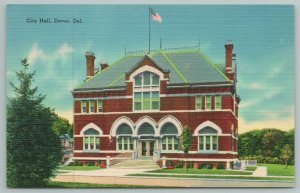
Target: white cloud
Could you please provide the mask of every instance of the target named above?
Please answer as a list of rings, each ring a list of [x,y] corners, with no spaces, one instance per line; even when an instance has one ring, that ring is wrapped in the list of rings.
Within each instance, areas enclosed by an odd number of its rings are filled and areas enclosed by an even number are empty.
[[[250,84],[249,87],[250,89],[255,90],[259,90],[263,88],[263,85],[257,82],[254,82]]]
[[[28,61],[29,64],[33,65],[36,61],[36,60],[40,59],[45,60],[47,59],[47,56],[42,49],[40,49],[37,43],[34,43],[31,50],[30,51],[27,57]]]
[[[270,100],[271,99],[275,96],[281,93],[282,91],[278,88],[273,90],[271,91],[273,92],[266,92],[265,94],[261,95],[259,95],[259,97],[251,99],[252,100],[248,100],[245,102],[241,101],[240,105],[239,106],[240,108],[253,107],[251,106],[256,105],[266,100]]]
[[[295,127],[295,122],[294,117],[288,117],[283,119],[271,120],[272,119],[267,120],[250,122],[245,121],[244,119],[240,117],[239,120],[239,133],[243,133],[248,131],[256,129],[271,128],[275,128],[280,129],[286,131]]]
[[[66,43],[65,42],[62,46],[57,49],[55,53],[55,57],[66,58],[68,55],[69,54],[73,52],[73,47],[70,46]]]

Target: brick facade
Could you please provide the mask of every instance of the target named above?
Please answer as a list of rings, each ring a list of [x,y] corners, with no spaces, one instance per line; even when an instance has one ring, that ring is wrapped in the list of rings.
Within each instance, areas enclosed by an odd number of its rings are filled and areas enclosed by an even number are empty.
[[[74,155],[75,159],[85,161],[90,160],[94,161],[101,160],[106,160],[107,156],[114,157],[126,152],[132,152],[132,156],[137,159],[141,157],[141,152],[142,142],[145,141],[147,152],[149,150],[147,141],[153,141],[153,152],[158,159],[163,157],[175,162],[184,158],[183,151],[171,149],[170,151],[162,149],[163,137],[161,134],[163,125],[169,122],[177,128],[176,138],[177,140],[184,126],[190,127],[193,133],[193,141],[188,158],[194,161],[213,163],[215,164],[232,162],[237,159],[237,146],[238,120],[238,104],[240,99],[236,95],[233,81],[225,83],[206,83],[208,84],[174,86],[169,84],[169,72],[163,70],[155,63],[147,57],[127,73],[125,71],[125,87],[116,89],[104,90],[79,91],[73,92],[74,102]],[[131,75],[142,67],[155,70],[161,72],[162,76],[159,83],[159,110],[139,111],[134,110],[134,96],[133,92],[134,86]],[[199,150],[199,134],[200,130],[206,128],[211,128],[217,132],[217,149],[212,151],[205,151]],[[134,141],[132,150],[122,150],[118,149],[118,138],[122,136],[117,133],[118,129],[123,123],[131,128],[132,132],[130,136]],[[100,148],[93,151],[85,150],[85,132],[89,124],[93,124],[95,128],[90,128],[99,131]],[[153,128],[154,134],[148,138],[143,139],[139,132],[143,121],[150,124]],[[231,57],[232,48],[229,45],[229,50],[226,50],[226,74],[231,81],[234,77],[229,70],[232,60],[227,57]],[[82,113],[81,101],[93,101],[95,108],[93,112]],[[197,109],[196,97],[201,95],[202,109]],[[102,100],[103,112],[97,112],[97,100]],[[211,109],[206,109],[206,97],[211,96]],[[221,108],[217,109],[216,104],[216,96],[221,96]],[[210,142],[211,144],[213,139],[207,138]],[[87,109],[89,109],[89,102],[87,102]],[[212,148],[211,145],[206,148]]]

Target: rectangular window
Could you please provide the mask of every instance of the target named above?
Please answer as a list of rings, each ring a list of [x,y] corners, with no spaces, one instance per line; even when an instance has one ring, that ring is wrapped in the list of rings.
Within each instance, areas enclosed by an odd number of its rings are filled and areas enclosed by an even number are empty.
[[[81,103],[82,113],[86,113],[87,111],[87,101],[81,101]]]
[[[204,150],[204,136],[199,136],[199,150]]]
[[[142,80],[141,76],[136,76],[135,79],[135,86],[141,86],[142,84]]]
[[[174,150],[178,150],[178,139],[174,138]]]
[[[152,78],[152,85],[159,85],[159,76],[155,75],[153,75]]]
[[[196,109],[198,110],[202,110],[202,96],[197,96],[196,99]]]
[[[100,137],[96,137],[95,142],[97,151],[98,150],[100,149]]]
[[[168,150],[172,150],[173,149],[172,146],[173,138],[172,137],[168,137],[167,141],[168,145]]]
[[[211,110],[212,108],[212,104],[211,106],[212,102],[211,104],[212,97],[210,96],[206,96],[206,110]]]
[[[150,72],[144,72],[144,85],[146,86],[150,85]]]
[[[140,92],[135,92],[134,95],[134,109],[137,110],[141,110],[142,108],[142,93]]]
[[[94,109],[95,103],[94,99],[93,101],[92,99],[90,102],[89,100],[89,105],[90,111],[88,111],[94,113],[95,111],[95,107]]]
[[[84,149],[87,149],[85,150],[89,149],[89,139],[90,138],[86,137],[84,139],[84,145],[85,143]]]
[[[206,136],[205,139],[205,150],[211,150],[211,147],[210,136]]]
[[[133,150],[133,145],[134,143],[132,138],[129,138],[129,146],[130,150]]]
[[[123,149],[122,146],[122,138],[119,137],[118,140],[118,150],[122,150]]]
[[[103,112],[103,100],[99,99],[97,102],[98,108],[98,112]]]
[[[218,137],[216,136],[212,136],[212,148],[213,150],[217,150],[218,148]]]
[[[124,142],[124,150],[128,150],[128,140],[130,139],[126,138],[123,138]]]
[[[94,146],[95,148],[94,143],[94,137],[90,137],[90,149],[93,150],[94,150]]]
[[[166,150],[166,146],[167,138],[163,138],[162,146],[162,150]]]
[[[160,99],[159,96],[159,92],[157,91],[153,92],[152,93],[152,109],[154,110],[158,110],[159,108],[159,103]]]
[[[222,96],[215,96],[215,109],[222,109]]]
[[[144,92],[143,95],[143,110],[149,110],[150,108],[150,92]]]

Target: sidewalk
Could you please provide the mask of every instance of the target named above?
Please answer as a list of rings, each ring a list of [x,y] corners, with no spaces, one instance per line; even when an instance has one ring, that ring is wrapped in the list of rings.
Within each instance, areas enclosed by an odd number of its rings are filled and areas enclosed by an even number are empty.
[[[253,172],[252,176],[259,177],[267,177],[267,167],[265,166],[257,166],[257,169]]]

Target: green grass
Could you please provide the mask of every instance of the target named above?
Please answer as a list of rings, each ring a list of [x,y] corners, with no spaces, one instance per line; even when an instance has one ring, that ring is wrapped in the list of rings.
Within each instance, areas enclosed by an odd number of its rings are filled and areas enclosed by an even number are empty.
[[[246,171],[255,171],[257,167],[255,166],[247,166],[246,169]]]
[[[151,186],[133,185],[109,184],[98,184],[86,183],[82,183],[64,182],[50,182],[43,188],[150,188],[159,187],[157,186]]]
[[[173,178],[197,178],[214,179],[235,179],[252,180],[265,180],[282,181],[294,181],[294,178],[285,178],[267,177],[261,177],[243,176],[205,176],[185,175],[173,175],[155,174],[149,174],[143,173],[145,174],[130,174],[127,176],[135,176],[152,177],[156,177]]]
[[[79,170],[84,171],[93,170],[97,170],[102,169],[98,166],[64,166],[57,169],[62,170]]]
[[[288,168],[284,168],[286,167],[285,165],[277,164],[257,164],[260,166],[267,166],[268,176],[294,176],[295,174],[295,172],[294,165],[289,165]]]
[[[252,173],[253,172],[235,171],[228,170],[222,169],[188,169],[188,172],[186,173],[184,168],[177,168],[173,169],[161,169],[150,171],[147,172],[154,173],[167,173],[184,174],[212,174],[229,175],[251,175]]]

